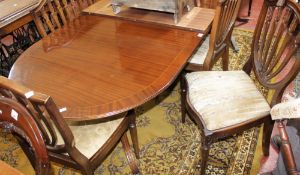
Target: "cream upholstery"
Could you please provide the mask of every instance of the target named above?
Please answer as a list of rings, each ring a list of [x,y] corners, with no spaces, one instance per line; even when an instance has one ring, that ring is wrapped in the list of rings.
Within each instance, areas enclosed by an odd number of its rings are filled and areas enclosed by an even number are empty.
[[[124,119],[125,118],[121,118],[115,120],[93,124],[70,125],[69,126],[74,136],[75,142],[75,147],[84,155],[88,158],[90,158],[97,152],[113,133],[121,123]],[[56,129],[58,139],[57,144],[59,145],[64,144],[64,142],[62,138],[57,129],[58,128],[54,128]]]
[[[241,71],[204,71],[202,72],[195,72],[187,74],[186,77],[188,85],[188,90],[187,99],[199,114],[201,115],[208,130],[215,130],[234,125],[256,118],[262,117],[268,115],[270,111],[270,108],[267,102],[261,93],[257,89],[253,82],[245,72]]]
[[[272,107],[271,111],[271,115],[273,120],[287,119],[294,118],[300,118],[300,98],[296,99],[294,99],[290,101],[286,102],[280,103]]]
[[[40,1],[41,0],[2,0],[4,1],[0,1],[0,28],[26,15],[32,10],[37,7]]]
[[[196,52],[192,55],[188,61],[190,63],[197,64],[201,64],[201,65],[203,64],[209,49],[209,36],[207,36],[201,45],[197,48]]]

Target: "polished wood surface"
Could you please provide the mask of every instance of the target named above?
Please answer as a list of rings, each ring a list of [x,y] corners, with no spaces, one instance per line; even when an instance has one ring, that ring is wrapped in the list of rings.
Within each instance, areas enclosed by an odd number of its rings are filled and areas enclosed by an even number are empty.
[[[111,5],[109,0],[102,0],[95,3],[87,8],[83,12],[90,14],[94,14],[115,17],[130,20],[158,24],[162,25],[166,25],[184,29],[197,31],[203,33],[208,33],[209,29],[214,17],[214,9],[209,9],[205,8],[195,7],[189,12],[185,14],[177,24],[174,23],[173,15],[172,13],[168,13],[153,11],[138,9],[133,8],[129,8],[123,5],[120,13],[116,14],[113,13]]]
[[[187,71],[194,71],[211,70],[217,61],[221,58],[223,70],[228,70],[229,60],[229,49],[231,42],[232,33],[241,3],[241,0],[223,0],[217,4],[215,14],[209,39],[209,48],[203,62],[200,61],[194,61],[195,58],[197,60],[197,54],[190,59],[188,64],[185,69]],[[203,48],[199,47],[200,53]]]
[[[297,171],[297,164],[299,164],[299,162],[295,161],[294,151],[295,152],[297,152],[297,150],[293,150],[293,149],[297,149],[297,145],[295,144],[292,145],[290,141],[288,133],[285,126],[284,121],[279,120],[278,122],[277,120],[277,127],[279,132],[280,140],[281,141],[279,147],[280,145],[280,150],[282,155],[282,159],[280,160],[279,158],[277,165],[278,166],[280,165],[278,164],[284,164],[285,170],[286,168],[286,173],[290,175],[299,175],[300,173],[298,169]],[[297,135],[299,132],[299,127],[294,127],[295,126],[299,126],[299,120],[295,120],[293,121],[291,120],[288,122],[293,123],[294,123],[294,126],[289,126],[295,128],[292,129],[297,130]],[[289,136],[296,140],[297,136]],[[283,167],[276,167],[278,168],[276,169],[280,169]],[[294,143],[296,142],[291,142]]]
[[[0,170],[1,170],[0,174],[11,175],[23,175],[23,173],[22,173],[9,165],[4,162],[0,160]]]
[[[271,107],[281,102],[283,94],[287,86],[295,79],[299,72],[300,68],[300,56],[297,52],[300,44],[300,31],[297,29],[300,24],[300,7],[292,0],[281,1],[265,0],[262,7],[256,27],[254,32],[250,56],[243,69],[249,76],[252,71],[258,83],[265,90],[273,93],[267,104]],[[213,129],[207,127],[209,123],[214,123],[217,117],[205,116],[205,112],[216,115],[218,110],[208,109],[211,101],[205,101],[201,104],[190,100],[190,89],[186,78],[182,78],[181,82],[182,118],[184,123],[186,112],[193,119],[203,134],[201,136],[201,174],[205,174],[205,170],[209,154],[209,150],[212,144],[231,135],[240,133],[251,128],[263,125],[262,144],[264,157],[269,155],[270,140],[274,124],[268,110],[264,115],[250,117],[246,120],[241,122],[235,122],[233,118],[227,116],[237,114],[242,118],[246,111],[254,115],[260,106],[255,98],[250,99],[252,104],[256,104],[255,108],[250,107],[247,103],[241,103],[249,108],[246,109],[234,104],[229,104],[237,108],[230,111],[222,111],[223,119],[230,125]],[[248,98],[243,94],[236,92],[231,92],[227,91],[227,94],[218,96],[220,99],[215,98],[214,101],[228,99],[228,96],[238,99],[237,97],[244,99]],[[199,100],[203,100],[204,91],[192,94],[198,97]],[[247,89],[248,92],[254,96],[250,89],[243,85],[238,87]],[[231,84],[227,83],[226,88],[230,89],[230,86],[239,86],[236,84]],[[227,73],[223,70],[217,77],[221,77]],[[204,89],[210,89],[211,81]],[[200,106],[203,106],[202,111],[195,109]],[[211,94],[211,91],[207,91],[206,94]],[[224,105],[221,102],[216,104]],[[226,0],[229,1],[237,1],[235,0]],[[216,105],[214,109],[218,108]],[[204,72],[198,72],[199,74]]]
[[[0,127],[5,131],[13,134],[27,156],[31,163],[34,168],[37,175],[50,175],[50,163],[48,155],[48,151],[46,149],[46,145],[44,141],[43,135],[35,121],[35,120],[26,108],[16,101],[10,98],[4,97],[6,94],[11,97],[10,94],[4,93],[3,94],[4,90],[1,85],[0,110],[1,108],[0,121]],[[12,170],[10,174],[15,174]],[[1,79],[5,77],[0,77]],[[1,169],[1,163],[0,166]]]
[[[170,85],[182,69],[194,50],[200,42],[202,38],[198,37],[196,32],[188,31],[142,23],[132,22],[130,21],[98,16],[83,16],[45,37],[23,53],[14,65],[8,77],[34,90],[50,95],[61,109],[66,107],[66,111],[62,113],[65,119],[74,120],[88,120],[106,117],[132,109],[142,104],[156,96]]]
[[[19,28],[31,21],[32,21],[32,16],[30,15],[30,11],[37,7],[39,0],[28,0],[24,1],[12,0],[1,0],[0,3],[0,9],[1,7],[0,16],[0,37],[6,35]]]
[[[28,14],[24,16],[9,24],[5,26],[0,28],[0,37],[4,36],[23,26],[28,23],[32,21],[33,19],[31,15],[32,14]]]
[[[92,175],[97,168],[102,163],[121,140],[128,162],[133,174],[138,174],[139,170],[137,164],[134,154],[130,148],[126,133],[130,129],[130,136],[137,156],[138,158],[137,131],[135,121],[135,115],[132,115],[132,112],[125,112],[119,115],[114,116],[111,120],[100,120],[73,122],[66,122],[54,101],[50,96],[38,92],[34,92],[30,89],[4,77],[0,76],[0,108],[2,112],[0,115],[0,128],[4,128],[12,133],[18,141],[26,154],[38,175],[45,175],[49,174],[49,160],[80,170],[84,175]],[[92,142],[86,140],[79,135],[94,137],[97,136]],[[96,149],[90,148],[90,145],[97,145]],[[89,156],[89,148],[93,150]],[[117,123],[115,119],[120,119]],[[77,134],[80,129],[81,134]],[[80,147],[80,145],[85,145],[85,147]],[[111,130],[106,132],[103,130]]]

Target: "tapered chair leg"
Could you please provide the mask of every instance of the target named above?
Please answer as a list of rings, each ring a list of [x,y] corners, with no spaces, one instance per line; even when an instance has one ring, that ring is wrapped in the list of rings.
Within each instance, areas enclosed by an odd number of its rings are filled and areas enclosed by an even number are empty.
[[[182,123],[185,123],[186,115],[186,103],[185,105],[186,101],[186,87],[185,78],[184,80],[185,73],[182,73],[180,77],[180,83],[181,91],[180,89],[181,95],[181,111],[182,119]]]
[[[274,124],[274,121],[271,120],[271,117],[269,117],[267,121],[264,123],[263,130],[263,141],[262,139],[263,152],[264,156],[269,156],[269,152],[270,142],[272,132]]]
[[[232,36],[230,39],[229,45],[233,50],[234,53],[238,53],[239,51],[238,45],[237,44],[235,40],[235,37],[230,34],[230,36]]]
[[[223,71],[228,71],[229,59],[229,47],[227,46],[224,53],[222,57],[222,67]]]
[[[121,139],[122,145],[124,150],[129,163],[129,165],[131,169],[133,174],[138,175],[136,174],[140,174],[137,162],[137,158],[136,160],[134,153],[131,151],[129,143],[127,136],[127,135],[125,132]]]
[[[206,138],[204,137],[202,137],[201,152],[201,173],[199,174],[203,175],[205,174],[205,170],[207,165],[208,155],[209,157],[209,152],[210,144],[208,143]]]
[[[130,121],[129,128],[132,141],[134,149],[135,154],[138,159],[140,158],[139,151],[138,137],[137,134],[136,119],[136,112],[134,109],[131,114],[128,115],[132,115],[130,117]]]

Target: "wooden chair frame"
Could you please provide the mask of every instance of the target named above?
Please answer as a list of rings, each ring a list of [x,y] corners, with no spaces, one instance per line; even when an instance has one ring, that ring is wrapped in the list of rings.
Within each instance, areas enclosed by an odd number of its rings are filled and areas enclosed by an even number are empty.
[[[231,37],[235,21],[236,20],[241,3],[241,0],[218,0],[216,8],[209,41],[209,49],[203,64],[189,63],[188,64],[185,69],[187,72],[192,71],[211,70],[214,64],[222,57],[223,70],[228,70],[229,58],[229,48],[231,45]]]
[[[56,105],[51,97],[31,90],[5,78],[6,77],[0,77],[0,94],[7,98],[12,99],[21,104],[28,110],[43,135],[50,159],[50,160],[73,168],[81,171],[85,174],[92,174],[96,169],[105,159],[119,142],[121,140],[128,162],[133,174],[139,174],[138,166],[135,157],[130,148],[126,132],[129,128],[131,135],[132,141],[134,145],[135,152],[137,153],[136,157],[139,157],[138,152],[138,146],[137,133],[135,121],[135,116],[131,111],[127,116],[126,113],[121,117],[125,117],[119,126],[112,135],[100,149],[89,159],[80,152],[75,146],[74,136],[65,120],[63,118]],[[57,135],[54,127],[56,127],[64,141],[65,144],[61,145],[57,145]],[[35,94],[29,97],[25,94],[33,93]],[[88,123],[89,121],[84,122]]]
[[[95,1],[91,0],[70,0],[70,3],[66,0],[42,0],[37,8],[32,11],[31,13],[33,17],[35,23],[39,32],[42,36],[43,37],[47,36],[49,32],[47,32],[46,28],[47,28],[52,32],[53,32],[58,28],[60,28],[67,23],[67,22],[72,21],[78,17],[83,9],[90,5]]]
[[[45,143],[44,142],[43,136],[35,122],[32,117],[24,107],[15,101],[11,99],[0,97],[0,112],[1,110],[0,119],[0,127],[6,131],[12,133],[17,139],[25,153],[28,157],[37,174],[40,175],[45,175],[50,174],[50,163]]]
[[[249,76],[252,70],[259,83],[266,88],[273,91],[274,93],[269,104],[271,107],[280,102],[284,91],[287,86],[297,75],[300,69],[300,55],[296,53],[300,43],[300,32],[296,30],[300,23],[300,11],[298,6],[290,0],[265,0],[259,17],[258,23],[255,30],[252,43],[252,50],[250,58],[244,66],[243,69]],[[254,119],[232,126],[216,130],[208,130],[203,123],[205,123],[200,114],[197,113],[196,110],[190,102],[187,97],[189,87],[185,78],[181,78],[182,121],[185,123],[186,111],[198,126],[202,133],[202,145],[201,149],[202,151],[201,174],[204,174],[208,156],[210,145],[220,139],[235,134],[239,133],[264,123],[263,134],[263,152],[265,156],[269,155],[270,138],[274,123],[271,119],[270,114],[263,117]],[[286,70],[285,77],[274,82],[274,78],[278,78]],[[273,47],[269,47],[271,43]]]

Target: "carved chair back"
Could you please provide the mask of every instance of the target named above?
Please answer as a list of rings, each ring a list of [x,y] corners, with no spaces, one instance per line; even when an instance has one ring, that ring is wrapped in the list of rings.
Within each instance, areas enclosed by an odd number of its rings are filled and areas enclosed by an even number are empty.
[[[254,72],[259,83],[266,88],[274,92],[270,104],[272,106],[280,102],[283,92],[286,87],[297,75],[300,69],[300,52],[299,48],[300,40],[300,11],[296,3],[290,0],[281,0],[275,1],[269,0],[265,0],[260,15],[259,20],[254,33],[252,45],[252,50],[250,58],[244,68],[245,71],[249,73],[252,69]]]
[[[46,146],[44,142],[43,135],[40,131],[35,121],[30,113],[20,104],[13,99],[4,97],[0,97],[0,127],[9,132],[17,136],[19,143],[24,143],[27,145],[21,145],[25,152],[26,153],[32,153],[29,155],[27,155],[31,161],[33,167],[38,175],[45,175],[50,173],[50,164],[47,151]],[[34,161],[31,160],[34,159]]]
[[[236,20],[241,3],[241,0],[219,0],[217,3],[215,14],[212,26],[209,44],[209,50],[204,63],[205,66],[209,66],[208,70],[210,70],[215,62],[217,61],[218,55],[219,54],[225,50],[229,45],[234,24]],[[227,58],[222,58],[225,59]]]
[[[75,160],[81,159],[86,159],[75,147],[74,142],[74,137],[69,127],[63,118],[56,105],[50,96],[35,92],[8,79],[1,76],[0,79],[0,95],[13,100],[23,105],[34,119],[37,125],[41,132],[48,150],[57,153],[73,153],[69,155],[74,159]],[[65,144],[61,145],[57,145],[58,137],[57,132],[62,138]],[[75,153],[77,156],[74,158],[72,157]]]
[[[42,0],[38,7],[33,11],[32,12],[33,17],[39,31],[42,36],[43,37],[47,35],[48,33],[53,32],[57,29],[60,28],[68,22],[73,20],[80,15],[81,11],[85,8],[93,3],[93,0],[69,0],[71,1],[65,0]]]

